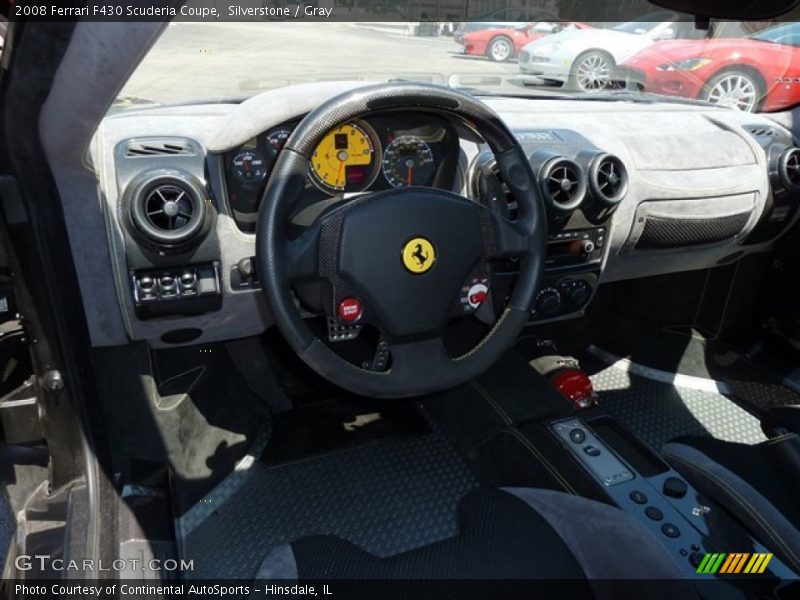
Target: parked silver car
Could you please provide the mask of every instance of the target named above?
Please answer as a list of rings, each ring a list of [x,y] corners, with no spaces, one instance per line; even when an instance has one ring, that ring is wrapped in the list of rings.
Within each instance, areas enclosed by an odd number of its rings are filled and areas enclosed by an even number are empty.
[[[623,23],[612,28],[578,29],[566,30],[530,43],[523,47],[519,60],[519,69],[523,74],[536,76],[546,81],[558,84],[567,84],[582,91],[599,91],[609,87],[617,64],[632,55],[657,41],[665,40],[704,37],[706,32],[695,29],[693,22],[683,21],[678,13],[655,13],[633,21]]]

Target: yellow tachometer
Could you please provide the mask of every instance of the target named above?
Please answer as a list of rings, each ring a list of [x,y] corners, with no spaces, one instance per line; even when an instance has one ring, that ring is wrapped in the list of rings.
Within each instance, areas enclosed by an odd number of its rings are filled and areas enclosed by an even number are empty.
[[[368,126],[352,123],[348,123],[329,132],[316,148],[311,159],[313,179],[323,190],[330,192],[353,192],[362,191],[371,184],[377,174],[379,164],[376,159],[375,134],[367,130]]]

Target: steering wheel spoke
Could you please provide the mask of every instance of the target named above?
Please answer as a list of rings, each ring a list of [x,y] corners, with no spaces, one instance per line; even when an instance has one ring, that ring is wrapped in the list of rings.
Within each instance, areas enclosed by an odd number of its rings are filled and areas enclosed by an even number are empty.
[[[485,209],[489,216],[492,235],[492,243],[487,252],[487,258],[499,259],[508,258],[518,258],[529,254],[531,245],[529,234],[518,224],[490,210]]]
[[[397,381],[403,381],[409,378],[417,379],[430,372],[432,368],[442,368],[453,360],[447,351],[440,336],[416,341],[397,343],[389,343],[389,351],[391,358],[390,375]]]
[[[321,232],[321,225],[317,221],[296,238],[287,244],[287,261],[289,278],[294,282],[310,281],[319,278],[319,243]]]

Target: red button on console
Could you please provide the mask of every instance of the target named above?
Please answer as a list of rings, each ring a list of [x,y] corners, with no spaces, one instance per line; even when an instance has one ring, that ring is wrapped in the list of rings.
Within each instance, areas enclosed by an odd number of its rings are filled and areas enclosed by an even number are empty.
[[[470,305],[479,306],[486,300],[487,295],[486,291],[478,291],[469,296],[469,301]]]
[[[363,311],[361,302],[355,298],[345,298],[340,303],[338,309],[338,315],[341,320],[350,323],[354,323],[360,319]]]

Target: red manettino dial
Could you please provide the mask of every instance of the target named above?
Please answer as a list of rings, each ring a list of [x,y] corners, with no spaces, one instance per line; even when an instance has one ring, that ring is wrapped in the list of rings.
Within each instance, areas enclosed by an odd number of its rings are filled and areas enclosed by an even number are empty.
[[[576,409],[586,408],[597,403],[597,398],[591,381],[588,375],[580,369],[570,368],[566,368],[551,374],[551,382],[560,393],[574,404]]]

